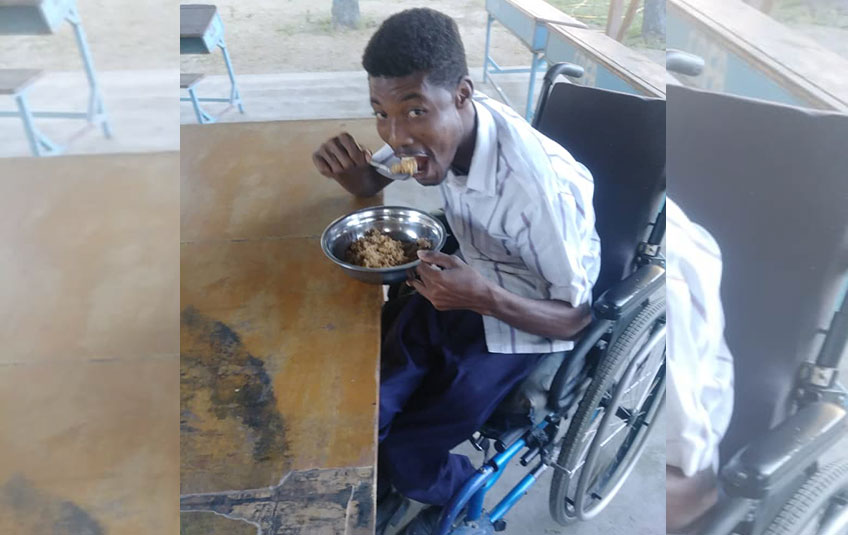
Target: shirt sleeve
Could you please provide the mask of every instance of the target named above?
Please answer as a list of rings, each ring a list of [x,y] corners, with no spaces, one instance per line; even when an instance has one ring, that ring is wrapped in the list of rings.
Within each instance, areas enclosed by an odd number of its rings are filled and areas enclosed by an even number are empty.
[[[732,358],[724,338],[724,319],[720,298],[721,260],[718,248],[711,236],[698,226],[685,221],[682,226],[673,220],[674,210],[669,207],[667,292],[668,346],[667,365],[667,464],[678,467],[687,476],[718,465],[718,446],[727,428],[732,413],[733,395],[733,375]]]
[[[573,306],[579,306],[590,301],[592,287],[597,271],[592,264],[599,263],[599,250],[594,250],[591,240],[594,235],[594,228],[585,229],[587,222],[581,217],[574,195],[568,192],[559,192],[551,202],[528,203],[520,215],[520,228],[515,238],[521,258],[529,270],[548,283],[547,292],[551,299],[566,301]]]

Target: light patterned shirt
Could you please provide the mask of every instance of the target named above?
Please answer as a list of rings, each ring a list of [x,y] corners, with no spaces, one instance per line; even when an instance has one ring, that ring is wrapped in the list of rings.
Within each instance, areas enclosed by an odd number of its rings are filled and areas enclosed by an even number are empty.
[[[718,465],[718,446],[728,427],[733,407],[733,361],[724,338],[724,318],[720,295],[722,264],[720,249],[709,233],[689,220],[680,208],[668,198],[667,203],[667,315],[668,319],[667,360],[667,464],[678,467],[687,476]]]
[[[561,300],[577,306],[590,302],[592,289],[600,270],[600,241],[596,232],[592,200],[594,185],[591,173],[561,146],[534,129],[510,108],[477,92],[473,98],[477,116],[477,137],[468,176],[458,176],[451,170],[440,188],[448,221],[459,243],[462,258],[485,277],[514,294],[539,300]],[[494,353],[543,353],[567,350],[573,348],[573,341],[556,340],[522,331],[494,317],[483,316],[487,348]],[[372,156],[376,160],[389,165],[397,160],[388,144]]]

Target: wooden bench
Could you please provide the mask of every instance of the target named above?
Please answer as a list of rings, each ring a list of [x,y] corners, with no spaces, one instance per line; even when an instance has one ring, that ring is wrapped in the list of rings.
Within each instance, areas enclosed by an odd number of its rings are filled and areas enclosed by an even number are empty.
[[[199,108],[199,102],[226,102],[233,106],[237,106],[240,112],[244,113],[243,105],[224,36],[224,26],[215,5],[196,4],[180,5],[180,54],[209,54],[217,48],[221,50],[230,81],[230,96],[226,98],[206,97],[200,98],[195,95],[190,87],[184,87],[181,74],[181,88],[189,89],[190,97],[181,97],[181,101],[191,101],[194,106],[198,120],[202,125],[214,121],[211,116]],[[198,77],[194,82],[200,81]]]
[[[180,89],[186,89],[193,106],[199,124],[205,124],[214,123],[215,119],[203,109],[196,94],[195,87],[205,76],[204,74],[194,73],[180,73]]]
[[[679,83],[665,71],[664,67],[636,51],[624,45],[600,31],[580,30],[556,24],[551,24],[544,55],[550,63],[565,62],[577,64],[584,68],[584,74],[579,83],[606,89],[661,98],[665,97],[665,85]]]
[[[2,69],[0,72],[0,95],[10,95],[15,96],[27,88],[37,79],[41,76],[43,71],[28,69]]]
[[[17,112],[4,112],[2,116],[19,116],[23,123],[32,154],[37,156],[57,154],[62,150],[37,129],[34,123],[33,114],[29,107],[26,93],[30,86],[42,75],[43,71],[30,69],[0,69],[0,95],[9,95],[16,101]]]
[[[545,62],[543,55],[549,24],[554,23],[577,28],[586,28],[585,24],[564,13],[542,0],[486,0],[486,9],[488,14],[483,71],[483,83],[490,82],[504,101],[510,102],[500,86],[491,78],[489,74],[522,73],[530,73],[528,95],[524,115],[529,121],[532,114],[532,105],[536,74]],[[490,55],[492,23],[496,20],[528,47],[532,55],[530,68],[501,68]]]
[[[192,73],[180,73],[180,89],[190,89],[206,76],[204,74]]]
[[[668,47],[699,55],[705,60],[706,68],[700,76],[686,79],[684,83],[705,89],[800,106],[848,112],[848,61],[836,53],[821,46],[811,39],[790,29],[754,8],[738,0],[713,1],[709,0],[668,0]]]

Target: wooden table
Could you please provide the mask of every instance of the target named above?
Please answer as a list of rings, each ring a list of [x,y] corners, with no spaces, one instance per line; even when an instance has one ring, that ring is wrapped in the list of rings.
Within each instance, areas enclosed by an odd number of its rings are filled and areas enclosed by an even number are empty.
[[[844,112],[848,111],[848,60],[797,31],[789,28],[740,0],[718,2],[711,0],[670,0],[668,4],[668,48],[675,48],[701,56],[705,61],[705,70],[699,76],[685,79],[686,83],[703,89],[799,106]]]
[[[570,27],[557,24],[550,24],[545,51],[546,58],[550,63],[567,62],[578,64],[584,68],[584,75],[575,83],[611,90],[660,98],[664,98],[666,85],[678,83],[668,74],[663,66],[601,32],[596,30],[576,30]]]
[[[50,533],[146,535],[178,533],[179,436],[177,431],[179,383],[178,273],[179,251],[176,235],[179,223],[178,152],[151,154],[0,159],[0,340],[4,341],[0,357],[0,534],[35,535]]]
[[[379,198],[358,200],[315,171],[310,156],[321,142],[345,129],[373,150],[379,147],[373,120],[251,123],[182,126],[181,221],[181,504],[183,534],[255,533],[254,524],[265,534],[373,534],[381,288],[350,279],[322,255],[319,235],[331,220],[356,209],[381,202]],[[209,514],[210,510],[241,521]]]
[[[532,104],[537,70],[545,64],[543,54],[550,22],[577,28],[586,28],[586,25],[561,11],[543,0],[486,0],[487,22],[487,29],[484,54],[483,75],[483,83],[489,82],[498,93],[504,102],[509,104],[509,100],[501,87],[491,78],[491,74],[508,73],[529,73],[528,92],[524,116],[529,122],[532,117]],[[532,55],[530,68],[501,68],[490,54],[492,24],[496,20],[511,32],[528,47]]]

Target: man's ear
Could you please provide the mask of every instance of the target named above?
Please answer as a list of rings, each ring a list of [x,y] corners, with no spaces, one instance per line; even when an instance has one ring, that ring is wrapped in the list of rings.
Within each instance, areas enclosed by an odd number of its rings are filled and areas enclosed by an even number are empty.
[[[472,99],[474,92],[473,82],[469,76],[464,76],[460,81],[456,93],[456,102],[457,108],[462,108],[468,106]]]

